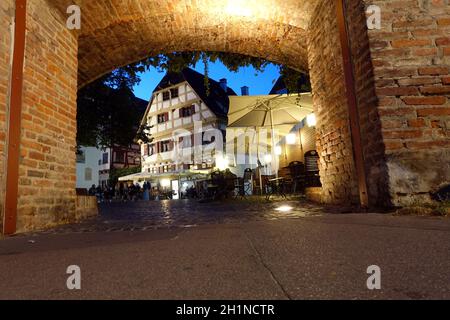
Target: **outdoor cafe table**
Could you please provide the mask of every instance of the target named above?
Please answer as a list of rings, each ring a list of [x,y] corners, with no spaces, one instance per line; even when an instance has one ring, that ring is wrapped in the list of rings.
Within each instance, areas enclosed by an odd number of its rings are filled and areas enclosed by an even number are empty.
[[[211,179],[196,180],[196,185],[200,195],[202,195],[201,198],[209,198],[216,199],[221,196],[227,196],[233,191],[240,187],[239,183],[239,178],[224,178],[215,180]],[[240,195],[240,190],[237,190],[238,191],[235,196],[236,197]],[[228,188],[232,183],[233,189]]]
[[[287,197],[284,190],[284,184],[285,178],[283,177],[279,177],[277,178],[269,179],[268,182],[269,189],[268,187],[266,199],[269,200],[271,196],[277,194],[285,198],[287,198]]]

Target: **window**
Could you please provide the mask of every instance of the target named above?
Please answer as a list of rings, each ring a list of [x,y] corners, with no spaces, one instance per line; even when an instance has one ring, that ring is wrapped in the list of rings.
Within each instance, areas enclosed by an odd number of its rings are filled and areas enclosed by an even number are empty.
[[[85,163],[86,161],[86,156],[85,151],[81,150],[79,150],[76,154],[76,162],[79,163]]]
[[[120,163],[125,163],[125,152],[123,151],[117,151],[114,153],[115,157],[115,162]]]
[[[180,115],[179,113],[180,118],[187,117],[188,117],[192,116],[195,112],[195,106],[193,105],[190,106],[181,108],[180,110],[179,108]]]
[[[167,113],[161,113],[163,114],[159,114],[158,117],[157,122],[158,120],[158,124],[164,123],[169,121],[169,114]]]
[[[92,181],[92,169],[90,168],[85,168],[85,181]]]
[[[159,148],[161,153],[166,152],[167,152],[171,151],[172,147],[172,144],[170,140],[166,140],[166,141],[159,142],[160,146],[160,148]]]
[[[170,99],[170,91],[167,91],[163,92],[163,101],[171,100]]]
[[[149,145],[148,146],[148,155],[151,156],[154,154],[155,154],[156,148],[155,149],[155,144],[151,144]]]
[[[109,153],[103,153],[102,160],[102,164],[108,164],[109,162]]]
[[[178,87],[176,88],[170,89],[171,97],[172,99],[175,98],[179,97],[179,91]]]

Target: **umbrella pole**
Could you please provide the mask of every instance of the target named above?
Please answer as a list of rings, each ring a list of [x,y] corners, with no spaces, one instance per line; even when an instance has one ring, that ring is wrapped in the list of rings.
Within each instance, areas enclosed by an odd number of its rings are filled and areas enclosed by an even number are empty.
[[[261,168],[259,165],[259,143],[260,145],[259,137],[259,133],[256,126],[255,127],[255,135],[257,148],[256,152],[256,156],[257,160],[256,167],[258,171],[259,178],[260,194],[261,195],[263,194],[263,190],[262,188],[263,186],[262,181],[262,177]]]
[[[277,161],[274,163],[275,167],[275,177],[278,178],[278,170],[277,165],[278,159],[275,157],[277,157],[274,151],[275,149],[275,143],[274,132],[273,115],[273,111],[271,107],[269,106],[271,122],[271,138],[272,142],[271,153],[273,158],[273,162]],[[272,167],[273,169],[273,166]]]

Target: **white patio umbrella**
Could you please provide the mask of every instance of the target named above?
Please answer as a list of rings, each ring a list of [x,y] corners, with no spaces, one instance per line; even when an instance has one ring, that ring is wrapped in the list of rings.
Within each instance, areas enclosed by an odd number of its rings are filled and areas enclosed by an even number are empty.
[[[243,128],[250,127],[261,128],[268,127],[271,131],[271,135],[272,155],[276,145],[274,128],[281,128],[288,132],[291,128],[313,112],[313,106],[312,95],[309,93],[286,95],[250,96],[230,96],[230,106],[228,116],[229,122],[228,127],[239,127]]]
[[[228,125],[231,127],[268,127],[273,128],[279,126],[290,125],[294,125],[300,122],[309,114],[313,112],[313,105],[312,96],[309,92],[304,94],[286,95],[248,96],[230,96],[230,106],[228,114],[229,121]]]

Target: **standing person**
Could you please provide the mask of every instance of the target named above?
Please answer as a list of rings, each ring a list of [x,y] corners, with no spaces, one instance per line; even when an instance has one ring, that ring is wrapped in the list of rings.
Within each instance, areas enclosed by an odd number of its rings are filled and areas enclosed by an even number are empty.
[[[142,198],[141,195],[141,185],[140,187],[139,183],[136,183],[134,187],[135,193],[135,195],[134,200],[137,201],[141,199]]]
[[[119,198],[120,200],[124,200],[124,184],[121,182],[119,185]]]
[[[88,193],[90,196],[95,196],[96,192],[96,186],[94,183],[89,190]]]
[[[150,191],[148,182],[144,182],[143,189],[143,200],[145,201],[149,201],[150,197]]]

